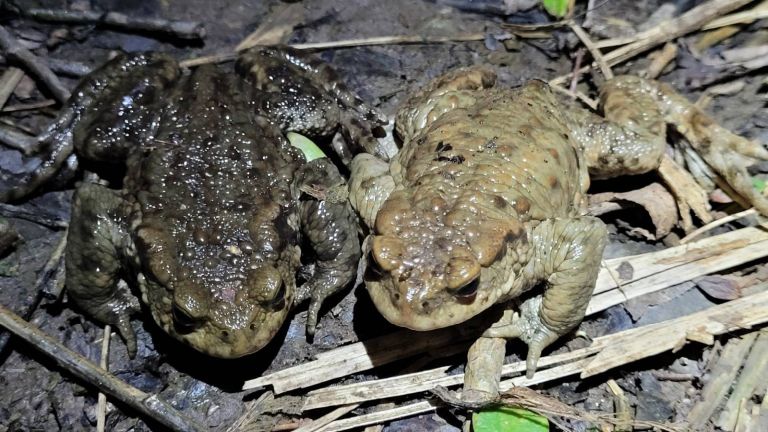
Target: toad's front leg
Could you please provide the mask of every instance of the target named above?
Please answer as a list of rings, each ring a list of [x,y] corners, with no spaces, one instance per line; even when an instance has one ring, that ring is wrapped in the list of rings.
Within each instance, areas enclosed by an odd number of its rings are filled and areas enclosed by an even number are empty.
[[[301,194],[311,198],[301,201],[300,208],[301,232],[314,253],[315,261],[315,269],[310,279],[297,290],[296,303],[311,298],[307,316],[307,334],[314,335],[318,314],[324,300],[344,287],[353,280],[361,254],[358,237],[357,218],[347,199],[347,186],[333,163],[327,158],[312,160],[301,169],[294,182],[297,196]]]
[[[74,151],[78,157],[92,161],[118,163],[125,159],[129,150],[146,132],[144,125],[150,121],[144,119],[152,113],[153,104],[163,96],[163,90],[175,82],[180,72],[175,60],[163,53],[138,53],[130,55],[119,55],[86,77],[73,92],[71,97],[55,122],[48,127],[37,139],[49,153],[45,155],[40,165],[26,177],[21,179],[19,186],[0,192],[0,202],[16,201],[30,194],[54,177]]]
[[[545,282],[545,294],[529,298],[520,307],[519,316],[508,324],[493,326],[485,332],[484,337],[507,338],[519,338],[529,346],[526,362],[527,376],[532,377],[543,349],[578,325],[583,318],[594,288],[604,247],[607,241],[607,230],[599,219],[591,217],[578,217],[571,219],[553,219],[544,221],[533,230],[531,241],[534,248],[534,256],[524,270],[524,277]],[[464,385],[474,386],[473,382]]]
[[[136,354],[136,339],[129,319],[131,314],[138,310],[138,302],[127,288],[118,284],[125,262],[124,258],[128,255],[130,240],[124,224],[123,201],[118,192],[93,183],[84,183],[77,190],[74,197],[72,215],[68,231],[66,255],[66,284],[68,297],[81,308],[101,322],[115,326],[125,340],[131,357]]]

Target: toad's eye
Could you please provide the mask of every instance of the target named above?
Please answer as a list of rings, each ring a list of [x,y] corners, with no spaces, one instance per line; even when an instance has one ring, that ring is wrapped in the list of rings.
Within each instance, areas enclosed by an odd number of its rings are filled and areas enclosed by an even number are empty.
[[[366,265],[364,276],[364,280],[373,281],[377,281],[381,280],[384,275],[384,272],[380,265],[376,261],[372,252],[369,252]]]
[[[186,333],[190,332],[199,326],[199,322],[200,321],[196,320],[180,307],[178,305],[174,304],[172,308],[172,313],[174,324],[177,330],[181,332]]]
[[[266,303],[266,305],[274,310],[280,310],[285,307],[285,303],[286,289],[285,284],[280,281],[279,289],[275,290],[275,294],[273,298]]]
[[[467,298],[472,297],[476,294],[479,287],[479,277],[476,277],[468,283],[464,285],[456,290],[452,291],[453,295],[460,298]]]

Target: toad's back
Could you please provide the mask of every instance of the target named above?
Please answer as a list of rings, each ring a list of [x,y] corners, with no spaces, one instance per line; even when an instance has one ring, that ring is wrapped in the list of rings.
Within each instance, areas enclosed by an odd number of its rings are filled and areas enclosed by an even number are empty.
[[[571,215],[579,209],[587,179],[585,168],[569,136],[566,121],[558,113],[559,106],[548,87],[542,82],[535,81],[516,89],[493,89],[466,93],[471,102],[458,102],[463,108],[448,110],[409,141],[399,159],[404,166],[403,183],[413,188],[415,198],[422,194],[426,198],[436,191],[454,207],[465,205],[484,208],[475,211],[500,218],[512,208],[521,222]]]
[[[231,308],[239,295],[253,295],[246,281],[254,279],[266,263],[278,261],[287,242],[295,242],[294,229],[287,224],[291,211],[290,180],[303,159],[266,117],[260,116],[257,107],[249,104],[251,90],[237,79],[210,68],[200,68],[176,87],[159,112],[158,129],[129,160],[129,172],[126,178],[126,196],[135,199],[133,224],[140,225],[139,238],[150,243],[153,251],[149,260],[153,275],[162,279],[164,275],[174,283],[176,298],[187,290],[196,303]],[[252,317],[253,311],[221,311],[210,314],[221,317]],[[149,297],[165,296],[165,292],[148,292]],[[236,307],[251,307],[248,302],[235,302]],[[150,303],[162,304],[162,298],[153,298]],[[170,320],[166,315],[159,320]]]

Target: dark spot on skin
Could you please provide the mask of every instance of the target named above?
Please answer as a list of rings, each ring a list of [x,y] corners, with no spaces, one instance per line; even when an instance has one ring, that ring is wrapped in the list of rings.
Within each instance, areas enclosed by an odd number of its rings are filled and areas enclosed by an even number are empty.
[[[225,330],[224,329],[221,333],[224,338],[228,338],[229,336],[229,332]]]
[[[429,302],[425,301],[421,304],[422,309],[427,310],[428,310],[429,306],[430,306]]]
[[[605,166],[609,165],[610,162],[607,156],[605,155],[600,155],[598,158],[598,163],[601,165]]]
[[[556,150],[558,149],[550,148],[549,151],[550,155],[556,160],[559,161],[559,152]]]
[[[251,323],[249,326],[250,330],[256,330],[256,326],[257,327],[255,323]]]
[[[462,155],[455,155],[450,158],[450,162],[457,164],[461,164],[465,161],[465,157]]]
[[[447,157],[443,156],[438,156],[437,158],[433,159],[433,161],[446,162],[451,160]]]
[[[395,302],[399,302],[400,298],[401,297],[399,293],[398,294],[397,292],[393,294],[393,299],[394,297]]]
[[[514,208],[518,214],[526,214],[530,209],[530,202],[527,198],[523,197],[517,199],[514,205]]]
[[[401,282],[401,283],[406,281],[411,275],[411,269],[407,269],[401,273],[398,277],[398,281]]]
[[[555,176],[551,176],[547,179],[549,187],[553,189],[558,189],[560,186],[559,180]]]
[[[507,204],[508,204],[506,200],[502,197],[497,195],[493,197],[493,202],[496,208],[502,209],[506,208]]]
[[[440,141],[436,146],[435,151],[437,152],[441,152],[443,150],[444,146],[444,145],[443,141]]]

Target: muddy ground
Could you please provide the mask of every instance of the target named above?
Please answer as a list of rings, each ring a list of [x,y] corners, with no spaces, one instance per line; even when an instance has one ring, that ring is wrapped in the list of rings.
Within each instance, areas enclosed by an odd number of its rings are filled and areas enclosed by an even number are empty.
[[[267,348],[252,356],[234,361],[215,360],[198,354],[163,335],[149,318],[132,322],[140,340],[137,358],[129,359],[122,341],[116,338],[111,346],[110,369],[117,377],[146,392],[157,393],[185,413],[216,430],[223,430],[244,412],[245,402],[258,397],[261,392],[238,392],[242,381],[302,362],[334,347],[394,331],[393,327],[377,315],[363,289],[341,295],[337,306],[325,308],[314,343],[308,343],[304,333],[305,309],[299,308],[293,319]],[[491,40],[473,42],[379,46],[321,50],[317,54],[334,66],[349,86],[390,116],[407,94],[448,69],[481,63],[495,67],[504,85],[517,85],[531,78],[548,79],[571,71],[576,40],[565,30],[548,39],[521,40],[506,46]],[[131,15],[202,21],[208,31],[204,43],[189,43],[83,26],[46,25],[3,14],[0,23],[28,41],[40,55],[99,65],[115,50],[163,50],[181,59],[219,52],[234,46],[284,3],[279,1],[131,0],[18,1],[23,6],[90,8],[116,11]],[[387,35],[441,36],[484,31],[497,32],[501,17],[463,11],[429,1],[317,0],[301,2],[306,10],[303,21],[286,42],[317,42]],[[13,338],[0,359],[0,431],[63,430],[93,430],[95,423],[96,391],[53,367],[52,362]],[[572,379],[538,387],[566,403],[591,410],[613,412],[612,399],[604,383],[613,377],[629,396],[636,418],[666,422],[683,420],[697,396],[711,349],[695,345],[673,355],[663,355],[583,381]],[[36,282],[64,230],[20,218],[8,218],[24,241],[0,262],[0,298],[4,305],[20,312],[36,294]],[[638,301],[631,307],[615,306],[582,324],[581,329],[590,337],[663,320],[712,305],[715,301],[699,291],[694,283],[688,283]],[[44,299],[30,321],[74,350],[98,363],[102,333],[100,325],[70,308],[65,296],[58,300]],[[709,109],[722,124],[751,138],[768,142],[768,120],[763,99],[758,96],[765,73],[744,76],[745,87],[733,95],[716,98]],[[633,33],[666,1],[612,0],[596,14],[598,23],[592,32],[604,37]],[[678,66],[661,77],[695,100],[706,84],[723,79],[718,72],[706,67],[683,49],[678,56]],[[604,217],[612,229],[608,257],[641,253],[665,247],[662,242],[645,242],[627,234],[626,226],[649,223],[626,213]],[[396,431],[459,430],[462,419],[446,410],[433,414],[392,422],[383,429]],[[64,190],[46,193],[19,206],[53,220],[67,221],[72,184]],[[106,430],[123,431],[163,430],[119,405],[108,412]],[[52,120],[55,106],[32,114],[25,112],[0,114],[1,121],[19,124],[36,133]],[[0,146],[0,163],[5,177],[24,168],[26,161],[15,151]],[[8,104],[46,99],[32,82],[25,82]],[[759,24],[710,50],[718,50],[762,33]],[[540,22],[547,17],[536,9],[506,18],[513,22]],[[654,180],[645,178],[595,185],[600,190],[627,188]],[[265,415],[256,430],[288,420],[290,415]],[[354,379],[371,378],[404,368],[406,360],[380,371],[375,370]],[[659,371],[686,374],[688,380],[674,381],[658,379]],[[648,64],[643,56],[619,69],[631,72]],[[510,344],[508,352],[512,359],[525,354],[522,344]],[[464,358],[460,355],[438,361],[461,368]],[[560,350],[586,343],[564,339],[554,347]],[[702,2],[678,0],[670,3],[682,10]],[[46,50],[45,44],[66,28],[64,35]],[[71,90],[78,79],[62,77]],[[585,430],[586,424],[572,423],[574,430]],[[366,412],[365,404],[354,413]]]

